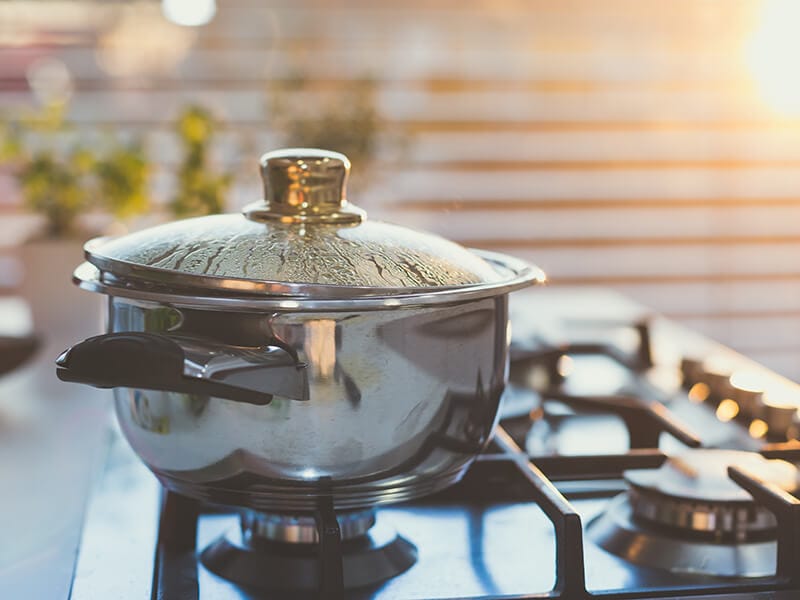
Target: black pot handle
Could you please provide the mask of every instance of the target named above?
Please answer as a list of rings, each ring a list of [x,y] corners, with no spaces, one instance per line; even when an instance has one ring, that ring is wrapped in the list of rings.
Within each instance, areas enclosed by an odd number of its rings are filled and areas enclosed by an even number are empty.
[[[269,346],[254,348],[235,347],[200,339],[168,334],[125,332],[95,336],[73,346],[61,354],[56,361],[58,378],[64,381],[82,383],[102,388],[127,387],[210,396],[257,405],[267,405],[275,395],[296,400],[308,400],[309,395],[306,365],[298,362],[294,356],[281,347]]]

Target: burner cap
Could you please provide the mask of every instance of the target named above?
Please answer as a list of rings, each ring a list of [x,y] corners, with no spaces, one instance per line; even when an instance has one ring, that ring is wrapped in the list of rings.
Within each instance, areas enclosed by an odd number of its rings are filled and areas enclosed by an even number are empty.
[[[782,460],[769,460],[755,453],[728,450],[694,449],[669,458],[658,470],[628,470],[623,475],[630,486],[628,496],[634,519],[686,532],[709,534],[716,539],[731,538],[736,541],[774,530],[776,523],[773,513],[755,505],[751,496],[728,477],[727,466],[738,466],[758,474],[762,478],[787,491],[794,491],[798,486],[798,470],[791,464]]]
[[[315,544],[319,541],[317,525],[312,514],[299,515],[246,511],[241,514],[241,527],[244,538],[251,541],[262,540],[291,543]],[[349,540],[366,534],[375,523],[375,508],[364,509],[364,510],[339,512],[337,516],[342,540]]]
[[[625,480],[633,486],[674,497],[690,500],[724,502],[752,502],[750,495],[727,476],[727,466],[737,466],[758,474],[761,478],[774,484],[787,491],[792,491],[798,487],[798,471],[792,464],[782,460],[769,460],[756,453],[732,450],[712,449],[690,449],[667,459],[659,469],[629,470],[624,473]]]

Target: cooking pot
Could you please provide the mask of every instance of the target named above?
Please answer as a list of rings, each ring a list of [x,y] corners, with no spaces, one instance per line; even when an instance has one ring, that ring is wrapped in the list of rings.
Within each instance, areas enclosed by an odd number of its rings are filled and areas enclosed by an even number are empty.
[[[545,279],[540,269],[504,255],[469,250],[437,236],[372,220],[344,198],[349,162],[342,154],[314,149],[290,149],[267,153],[261,160],[265,199],[244,209],[244,214],[215,215],[173,222],[114,239],[95,239],[86,244],[87,260],[73,274],[79,287],[108,295],[108,333],[78,343],[57,358],[59,378],[113,389],[118,420],[132,447],[167,488],[192,497],[267,511],[312,511],[321,495],[332,497],[336,509],[350,509],[403,500],[438,490],[457,481],[490,438],[507,374],[509,292]]]

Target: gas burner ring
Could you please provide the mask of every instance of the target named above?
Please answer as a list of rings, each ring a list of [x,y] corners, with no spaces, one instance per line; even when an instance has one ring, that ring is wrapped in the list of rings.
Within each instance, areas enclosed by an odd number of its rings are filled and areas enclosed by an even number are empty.
[[[606,510],[588,523],[587,534],[590,539],[606,551],[631,563],[681,574],[742,578],[756,578],[774,575],[776,571],[776,540],[750,541],[739,543],[705,540],[689,535],[682,539],[663,527],[658,527],[634,520],[627,494],[620,494],[610,502]]]
[[[666,496],[633,486],[628,493],[628,499],[634,520],[698,534],[708,534],[717,541],[728,540],[738,542],[774,535],[777,522],[774,515],[765,509],[757,506],[752,502],[706,502]]]
[[[243,538],[248,541],[263,540],[278,542],[304,544],[316,544],[319,540],[317,525],[314,515],[308,514],[292,514],[270,513],[254,511],[244,511],[241,516],[241,527]],[[374,507],[362,510],[344,511],[337,513],[337,519],[343,541],[352,539],[365,535],[375,523],[376,519]]]

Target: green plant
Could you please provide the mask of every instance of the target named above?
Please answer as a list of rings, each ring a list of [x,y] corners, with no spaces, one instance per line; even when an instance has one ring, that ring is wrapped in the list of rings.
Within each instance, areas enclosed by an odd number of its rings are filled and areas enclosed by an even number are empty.
[[[112,135],[102,147],[88,147],[75,138],[75,131],[65,119],[65,105],[55,104],[3,125],[0,159],[11,167],[15,174],[26,207],[44,217],[44,234],[48,237],[65,237],[77,234],[79,217],[88,212],[103,210],[121,219],[144,212],[149,206],[147,188],[149,169],[144,149],[139,142],[123,143]]]
[[[184,155],[179,168],[177,192],[169,204],[169,208],[175,216],[184,217],[212,214],[222,212],[225,207],[225,197],[233,179],[232,173],[224,173],[219,175],[212,172],[209,165],[209,148],[215,132],[216,124],[210,112],[200,106],[189,106],[180,116],[176,125],[177,132],[183,148]]]
[[[149,166],[141,143],[135,142],[129,145],[114,144],[110,151],[96,160],[93,171],[96,178],[98,201],[105,210],[119,219],[125,219],[145,212],[149,207],[149,196],[147,188]]]
[[[64,158],[58,158],[48,152],[38,152],[30,156],[22,165],[17,176],[26,206],[33,211],[42,214],[45,218],[45,236],[50,237],[65,237],[75,233],[75,223],[78,216],[85,211],[89,202],[89,195],[82,181],[89,170],[89,158],[83,150],[75,149]]]

